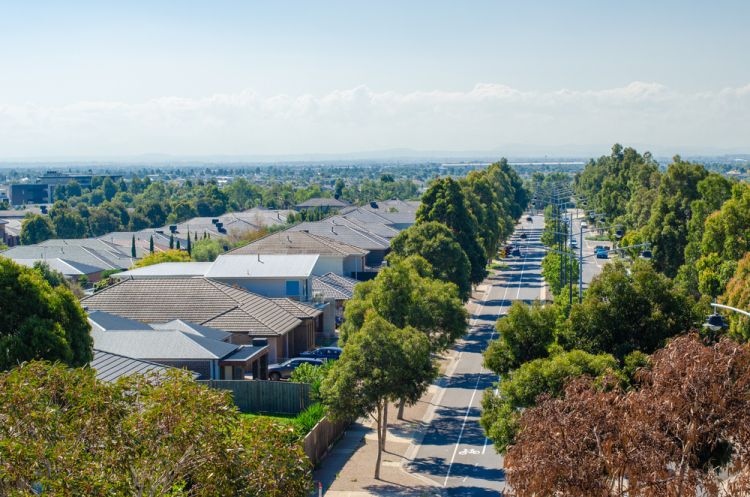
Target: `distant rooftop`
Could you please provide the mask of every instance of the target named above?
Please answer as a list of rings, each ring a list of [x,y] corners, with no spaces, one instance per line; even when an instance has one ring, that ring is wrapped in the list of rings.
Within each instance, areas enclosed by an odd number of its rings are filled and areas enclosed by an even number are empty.
[[[295,207],[299,209],[316,208],[339,208],[346,207],[350,205],[346,202],[333,198],[327,198],[315,197],[317,198],[312,198],[298,204]]]

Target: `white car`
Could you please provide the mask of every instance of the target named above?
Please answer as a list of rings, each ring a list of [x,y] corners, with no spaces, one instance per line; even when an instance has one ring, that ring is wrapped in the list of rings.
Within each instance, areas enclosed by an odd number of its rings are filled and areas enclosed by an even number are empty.
[[[581,228],[585,229],[586,227],[587,229],[588,225],[584,220],[582,223],[581,221]]]

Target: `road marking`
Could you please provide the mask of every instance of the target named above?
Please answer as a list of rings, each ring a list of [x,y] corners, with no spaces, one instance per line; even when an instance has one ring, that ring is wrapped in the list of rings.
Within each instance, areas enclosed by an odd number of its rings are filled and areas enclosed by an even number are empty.
[[[448,481],[450,474],[460,443],[468,418],[478,387],[479,382],[481,378],[481,371],[480,371],[470,401],[465,414],[459,436],[454,449],[444,482],[443,487],[447,486]],[[494,337],[494,331],[493,334]]]
[[[484,368],[481,366],[469,404],[466,411],[462,425],[451,459],[443,485],[445,487],[447,485],[455,458],[458,452],[459,447],[469,414],[471,410],[478,387]],[[525,254],[522,266],[518,292],[520,293],[520,283],[523,277],[523,273],[525,269],[527,255]],[[502,301],[504,306],[505,304],[508,290],[511,285],[506,284]],[[481,453],[484,454],[488,441],[486,436],[483,449]],[[496,332],[494,329],[487,346],[494,338]],[[484,306],[482,303],[479,307],[479,315],[481,315]],[[490,285],[486,293],[487,295],[494,285]],[[471,454],[480,453],[473,448]],[[498,317],[504,314],[499,312]],[[474,319],[475,323],[480,319]],[[516,299],[518,301],[518,293]],[[484,301],[487,300],[486,295]]]

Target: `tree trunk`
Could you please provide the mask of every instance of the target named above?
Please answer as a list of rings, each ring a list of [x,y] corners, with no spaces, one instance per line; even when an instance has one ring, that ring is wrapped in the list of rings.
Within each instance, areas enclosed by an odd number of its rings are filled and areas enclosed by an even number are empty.
[[[381,450],[385,452],[386,446],[385,448],[386,442],[387,433],[388,419],[388,401],[384,402],[383,415],[382,429],[381,446]]]
[[[377,410],[377,450],[377,454],[375,471],[374,478],[378,481],[380,478],[380,470],[382,450],[382,434],[381,430],[382,422],[382,407],[380,403],[378,403]]]
[[[406,403],[405,399],[400,399],[397,417],[398,420],[404,420],[403,416],[405,404]]]

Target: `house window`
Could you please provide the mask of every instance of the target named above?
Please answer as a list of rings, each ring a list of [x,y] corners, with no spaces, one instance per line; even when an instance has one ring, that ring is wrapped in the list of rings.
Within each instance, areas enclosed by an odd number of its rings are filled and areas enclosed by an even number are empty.
[[[289,296],[299,296],[300,294],[300,285],[299,281],[286,281],[286,295]]]

